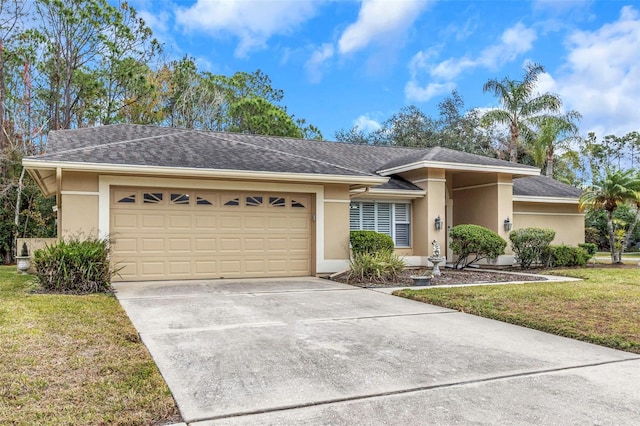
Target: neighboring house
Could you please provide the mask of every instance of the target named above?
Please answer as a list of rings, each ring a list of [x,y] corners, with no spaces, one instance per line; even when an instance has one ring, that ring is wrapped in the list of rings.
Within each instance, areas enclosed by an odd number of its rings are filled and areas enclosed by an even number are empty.
[[[532,226],[556,229],[556,243],[577,244],[584,240],[584,218],[578,209],[579,189],[540,176],[538,168],[441,148],[418,149],[346,144],[342,143],[136,125],[111,125],[102,127],[51,131],[45,155],[25,158],[22,162],[46,196],[57,195],[58,235],[62,237],[81,234],[108,235],[113,239],[112,258],[125,268],[120,272],[122,280],[149,280],[234,277],[301,276],[337,272],[349,267],[349,229],[371,229],[391,235],[398,251],[411,265],[426,265],[433,239],[438,241],[450,262],[453,256],[447,248],[447,228],[468,222],[488,227],[507,240],[506,219],[515,229]],[[500,265],[514,261],[508,245],[506,255],[497,260]]]

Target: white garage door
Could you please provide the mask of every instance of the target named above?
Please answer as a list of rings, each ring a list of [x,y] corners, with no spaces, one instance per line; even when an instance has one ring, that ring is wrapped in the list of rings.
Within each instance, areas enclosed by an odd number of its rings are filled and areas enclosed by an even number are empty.
[[[121,268],[119,280],[155,280],[213,278],[306,276],[312,273],[312,226],[313,200],[311,194],[270,193],[258,191],[252,192],[208,191],[173,189],[113,187],[111,193],[110,228],[112,238],[115,242],[112,247],[112,259]]]

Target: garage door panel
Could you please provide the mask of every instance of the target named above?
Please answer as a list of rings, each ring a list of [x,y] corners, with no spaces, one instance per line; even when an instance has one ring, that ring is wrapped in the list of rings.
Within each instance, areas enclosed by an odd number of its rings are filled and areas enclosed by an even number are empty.
[[[242,248],[242,242],[240,238],[219,238],[220,244],[218,251],[220,253],[226,254],[233,253],[240,253]]]
[[[299,273],[305,273],[303,272],[309,270],[310,266],[309,261],[308,259],[292,259],[289,263],[289,267],[290,267],[292,271]]]
[[[238,216],[234,216],[226,214],[222,214],[219,218],[219,229],[222,230],[234,231],[238,231],[242,229],[242,217]]]
[[[253,214],[250,216],[245,216],[243,219],[243,228],[245,231],[258,230],[266,230],[266,220],[264,216],[258,216]]]
[[[138,274],[137,262],[133,261],[120,261],[115,263],[115,267],[120,269],[117,277],[123,280],[134,280],[137,278]]]
[[[199,230],[215,230],[217,227],[217,217],[212,214],[201,214],[199,213],[195,215],[195,228]]]
[[[166,216],[162,214],[142,214],[141,217],[142,221],[141,222],[141,229],[145,230],[150,229],[161,229],[161,230],[165,229],[165,220]]]
[[[163,253],[166,251],[165,244],[165,238],[141,238],[142,252],[145,253]]]
[[[217,249],[217,242],[216,238],[196,238],[195,251],[199,253],[215,253]]]
[[[263,259],[246,259],[244,262],[244,272],[247,273],[263,273],[265,269],[265,260]]]
[[[219,262],[221,275],[225,276],[228,274],[242,274],[242,262],[239,260],[220,260]]]
[[[286,237],[274,238],[273,237],[268,239],[268,250],[271,252],[286,252],[288,249],[288,240]]]
[[[264,252],[267,248],[265,238],[244,238],[244,248],[245,252]]]
[[[169,238],[169,253],[191,253],[192,249],[191,238]]]
[[[289,246],[290,250],[299,252],[300,251],[309,251],[310,247],[310,239],[306,238],[290,238],[288,246]]]
[[[180,215],[169,215],[169,227],[173,229],[177,228],[180,229],[190,229],[192,220],[191,216],[187,214]]]
[[[159,280],[164,279],[281,276],[298,276],[311,274],[311,197],[306,195],[252,192],[234,193],[222,191],[200,192],[178,189],[141,189],[119,188],[112,192],[111,219],[111,232],[116,242],[112,247],[112,258],[124,266],[120,280]]]
[[[165,265],[165,261],[156,261],[143,260],[141,263],[141,275],[146,278],[148,277],[161,276],[165,276],[166,274]]]
[[[124,254],[137,254],[138,250],[137,238],[130,238],[120,237],[122,238],[117,238],[117,242],[112,245],[112,249],[113,253]]]
[[[190,273],[191,269],[191,262],[186,260],[182,261],[168,261],[168,274],[171,276],[182,276]]]
[[[305,231],[309,230],[310,226],[310,221],[305,217],[292,217],[288,222],[289,230],[296,231]]]
[[[217,272],[217,262],[213,260],[194,260],[195,270],[195,274],[201,276],[203,275],[208,276],[214,276]]]
[[[136,230],[138,227],[138,215],[135,213],[118,213],[113,216],[113,226],[119,229],[129,229]]]

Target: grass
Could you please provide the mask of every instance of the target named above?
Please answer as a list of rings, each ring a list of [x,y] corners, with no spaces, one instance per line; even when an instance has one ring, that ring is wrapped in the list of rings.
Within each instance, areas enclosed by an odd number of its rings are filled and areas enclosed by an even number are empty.
[[[144,345],[114,296],[102,294],[83,296],[33,294],[29,292],[32,278],[16,274],[14,266],[1,266],[0,271],[0,408],[0,424],[28,425],[37,424],[58,424],[73,425],[88,424],[141,425],[173,423],[180,420],[177,408],[171,394]]]
[[[585,268],[554,271],[555,274],[580,278],[586,281],[570,282],[448,288],[434,288],[422,290],[404,290],[393,293],[400,296],[518,325],[634,353],[640,353],[640,268]]]

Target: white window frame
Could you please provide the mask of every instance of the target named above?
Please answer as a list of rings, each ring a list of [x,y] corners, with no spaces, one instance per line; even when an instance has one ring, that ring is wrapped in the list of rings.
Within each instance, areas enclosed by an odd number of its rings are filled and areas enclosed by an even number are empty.
[[[358,228],[356,229],[352,227],[351,216],[351,209],[349,220],[350,226],[350,230],[363,230],[363,210],[362,205],[366,203],[374,203],[374,230],[388,235],[388,233],[380,230],[378,219],[378,205],[383,204],[387,204],[391,206],[390,216],[391,221],[390,225],[391,233],[390,237],[393,239],[395,248],[411,248],[412,241],[411,222],[411,201],[359,200],[350,202],[352,209],[357,209],[359,214],[358,223]],[[396,237],[396,225],[408,225],[408,245],[398,245]],[[396,205],[407,205],[407,221],[399,221],[396,217]]]

